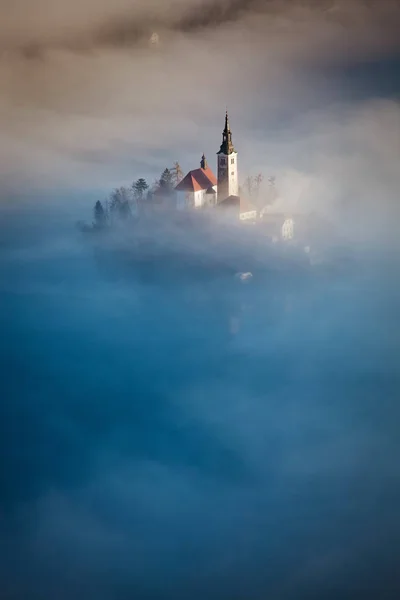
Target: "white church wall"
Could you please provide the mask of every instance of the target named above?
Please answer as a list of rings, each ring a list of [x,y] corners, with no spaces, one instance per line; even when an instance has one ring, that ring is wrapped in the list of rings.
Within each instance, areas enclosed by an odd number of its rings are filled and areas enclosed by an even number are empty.
[[[206,204],[212,204],[216,203],[217,186],[213,186],[212,190],[214,190],[216,194],[207,194],[205,190],[200,190],[193,192],[177,192],[176,197],[176,210],[183,210],[187,208],[200,208]]]
[[[199,208],[204,205],[205,190],[199,190],[194,192],[194,206],[195,208]]]
[[[213,206],[216,205],[217,201],[217,186],[211,186],[213,187],[208,190],[204,191],[203,205],[209,206]]]
[[[228,161],[229,177],[228,175],[229,183],[229,196],[231,195],[238,196],[238,170],[237,157],[237,153],[233,153],[227,157]]]

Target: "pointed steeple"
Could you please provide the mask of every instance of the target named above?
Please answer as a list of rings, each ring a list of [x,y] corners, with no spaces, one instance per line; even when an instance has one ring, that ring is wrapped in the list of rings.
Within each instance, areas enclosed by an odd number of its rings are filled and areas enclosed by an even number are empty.
[[[223,140],[219,150],[218,154],[222,154],[229,155],[235,151],[232,140],[232,133],[230,129],[228,114],[228,110],[226,110],[225,121],[225,126],[222,134]]]
[[[206,158],[204,153],[203,153],[200,165],[201,165],[201,168],[205,170],[208,166]]]
[[[225,125],[224,132],[229,134],[230,130],[228,115],[228,111],[226,108]]]

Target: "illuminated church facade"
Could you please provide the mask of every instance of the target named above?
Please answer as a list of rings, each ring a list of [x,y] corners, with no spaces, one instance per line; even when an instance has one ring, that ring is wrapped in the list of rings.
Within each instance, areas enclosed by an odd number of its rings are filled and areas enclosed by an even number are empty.
[[[233,145],[231,131],[227,112],[226,112],[224,129],[222,133],[222,142],[219,150],[217,154],[217,177],[208,164],[204,153],[200,163],[200,168],[189,171],[185,177],[181,180],[175,188],[177,200],[177,208],[180,210],[187,208],[200,208],[208,206],[215,206],[230,198],[236,198],[239,202],[238,163],[238,155]]]

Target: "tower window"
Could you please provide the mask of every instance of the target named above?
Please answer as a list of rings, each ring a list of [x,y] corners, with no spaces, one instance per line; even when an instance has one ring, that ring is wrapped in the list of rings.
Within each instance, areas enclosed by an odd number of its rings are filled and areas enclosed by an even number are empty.
[[[231,158],[231,164],[234,164],[234,158]]]
[[[225,158],[221,158],[220,160],[220,164],[223,165],[227,164],[225,162]]]
[[[232,171],[231,173],[232,177],[234,175],[234,171]]]

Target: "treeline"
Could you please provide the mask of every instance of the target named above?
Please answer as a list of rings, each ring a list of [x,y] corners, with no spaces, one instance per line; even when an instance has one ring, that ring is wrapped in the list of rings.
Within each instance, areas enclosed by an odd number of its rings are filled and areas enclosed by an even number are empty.
[[[177,161],[172,169],[166,168],[161,174],[160,178],[155,180],[151,187],[144,178],[140,178],[133,182],[129,188],[124,186],[114,189],[106,200],[102,202],[99,199],[95,204],[93,211],[94,220],[91,228],[87,226],[79,226],[86,230],[90,229],[94,230],[103,229],[109,225],[118,221],[125,221],[135,216],[144,210],[149,209],[153,206],[160,203],[173,198],[175,187],[183,177],[183,173]]]
[[[183,173],[177,161],[172,168],[165,168],[158,179],[151,185],[143,178],[139,178],[128,187],[124,186],[114,189],[104,201],[97,200],[93,209],[93,224],[89,226],[78,222],[78,227],[85,231],[92,231],[101,230],[119,221],[126,221],[141,214],[149,212],[158,205],[162,204],[167,205],[169,200],[171,208],[174,202],[175,196],[174,190],[176,186],[183,178]],[[275,184],[275,177],[269,177],[266,189],[262,186],[263,178],[262,173],[255,176],[248,176],[239,190],[239,195],[245,194],[254,204],[260,208],[266,205],[273,204],[277,196]]]

